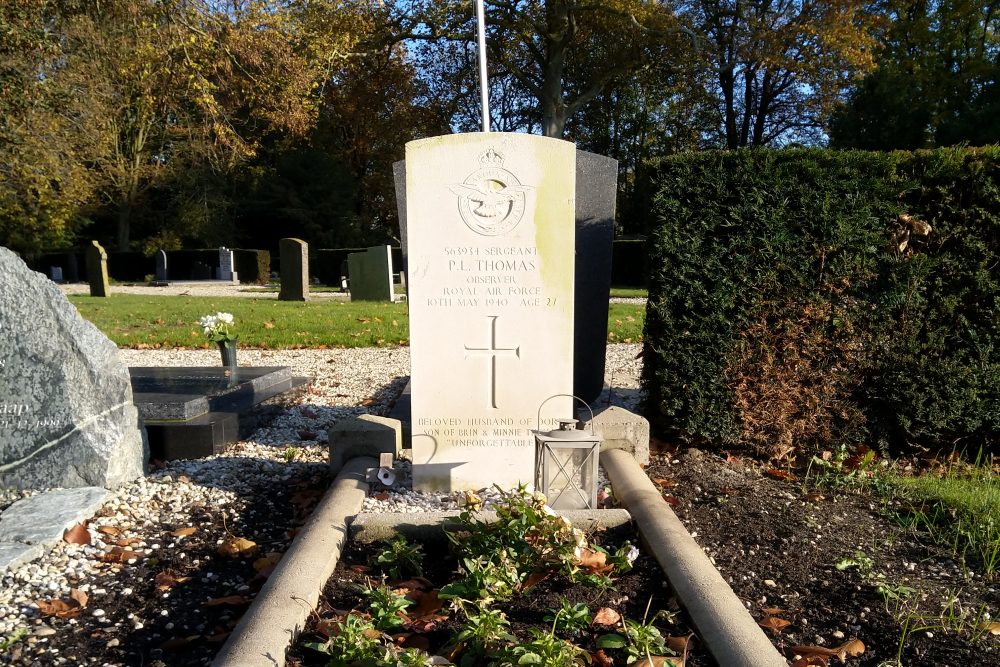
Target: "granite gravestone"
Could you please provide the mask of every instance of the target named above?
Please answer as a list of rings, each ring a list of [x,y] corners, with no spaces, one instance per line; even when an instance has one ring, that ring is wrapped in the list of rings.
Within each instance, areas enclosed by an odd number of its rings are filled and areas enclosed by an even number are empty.
[[[225,247],[219,247],[219,266],[217,279],[235,283],[239,282],[237,274],[234,270],[234,262],[233,251]]]
[[[575,273],[574,376],[573,394],[589,402],[596,400],[603,388],[607,339],[608,309],[610,292],[613,242],[617,189],[617,161],[600,155],[576,150],[576,223],[575,236],[576,250]],[[406,162],[402,160],[393,164],[395,187],[403,252],[401,274],[407,273],[409,260],[407,252]]]
[[[391,250],[389,245],[370,247],[361,253],[352,253],[348,255],[348,271],[351,301],[393,301],[393,276]]]
[[[36,488],[98,486],[112,487],[144,474],[148,453],[137,410],[133,404],[128,370],[119,360],[117,348],[91,324],[82,318],[54,284],[41,274],[30,271],[15,254],[0,246],[0,348],[0,488]]]
[[[534,441],[529,429],[536,428],[539,407],[549,397],[572,392],[573,374],[575,150],[572,143],[526,134],[483,133],[435,137],[406,144],[406,202],[411,361],[413,484],[419,491],[477,489],[496,483],[506,487],[534,480]],[[560,397],[547,403],[542,425],[572,414],[571,398]]]
[[[168,282],[168,262],[166,253],[163,249],[159,249],[155,254],[155,280],[158,282]]]
[[[107,263],[107,254],[104,248],[95,240],[87,247],[86,254],[86,263],[87,273],[90,291],[90,295],[96,297],[105,297],[109,296],[109,281]]]
[[[284,301],[306,301],[309,297],[309,269],[308,246],[306,242],[296,238],[284,238],[279,241],[280,263],[280,289],[278,299]]]

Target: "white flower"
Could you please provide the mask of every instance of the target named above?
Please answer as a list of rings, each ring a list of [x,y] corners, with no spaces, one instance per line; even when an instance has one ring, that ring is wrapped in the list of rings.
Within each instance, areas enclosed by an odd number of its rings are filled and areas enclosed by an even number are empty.
[[[640,553],[638,548],[633,545],[629,550],[626,556],[626,560],[630,566],[633,564],[638,557]]]
[[[233,314],[220,312],[215,316],[218,320],[228,325],[232,325],[234,321]]]

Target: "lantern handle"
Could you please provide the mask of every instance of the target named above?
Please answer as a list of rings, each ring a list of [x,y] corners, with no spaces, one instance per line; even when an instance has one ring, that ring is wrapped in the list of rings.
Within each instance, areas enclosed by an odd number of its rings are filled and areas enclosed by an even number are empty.
[[[592,408],[580,398],[572,394],[564,394],[556,394],[547,398],[540,404],[536,418],[536,426],[538,431],[540,431],[540,418],[541,410],[547,402],[553,398],[560,397],[570,397],[582,403],[587,408],[590,413],[591,419],[590,421],[591,425],[591,437],[596,435],[593,423],[594,419],[594,416]]]

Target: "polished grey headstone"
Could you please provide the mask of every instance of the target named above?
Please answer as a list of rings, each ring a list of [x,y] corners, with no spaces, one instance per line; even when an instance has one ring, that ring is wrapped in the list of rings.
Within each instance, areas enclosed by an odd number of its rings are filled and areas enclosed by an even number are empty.
[[[212,411],[238,412],[250,409],[259,402],[292,388],[292,375],[289,367],[237,367],[231,375],[226,367],[129,367],[134,401],[145,421],[189,420]]]

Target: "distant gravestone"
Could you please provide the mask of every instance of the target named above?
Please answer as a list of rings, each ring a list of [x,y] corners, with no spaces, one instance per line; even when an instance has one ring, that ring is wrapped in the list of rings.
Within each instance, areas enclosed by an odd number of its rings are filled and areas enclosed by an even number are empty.
[[[391,249],[389,245],[370,247],[361,253],[352,253],[348,255],[348,271],[350,290],[351,301],[393,301],[393,278]]]
[[[116,346],[80,315],[54,284],[43,275],[30,271],[14,253],[0,246],[0,348],[0,488],[37,488],[95,486],[113,487],[144,474],[148,453],[137,410],[133,404],[128,369],[120,362]]]
[[[96,297],[105,297],[109,296],[109,281],[107,263],[107,254],[104,248],[95,240],[87,247],[86,254],[86,263],[88,279],[90,291],[90,295]]]
[[[280,289],[278,299],[285,301],[305,301],[309,299],[309,268],[308,245],[305,241],[295,238],[284,238],[279,241],[280,261]]]
[[[217,279],[234,283],[238,282],[238,276],[234,269],[234,260],[233,251],[225,247],[219,247],[219,266]]]
[[[155,280],[158,282],[168,282],[168,265],[166,252],[162,249],[158,249],[155,254]]]
[[[433,137],[406,144],[406,206],[411,365],[413,488],[426,491],[476,489],[496,484],[507,487],[534,480],[534,441],[530,430],[536,428],[539,406],[553,395],[572,393],[573,377],[575,148],[570,142],[524,134],[486,133]],[[546,403],[541,425],[572,414],[572,400],[563,396]]]
[[[58,266],[50,266],[50,277],[52,281],[59,283],[63,282],[63,271],[62,267]]]

